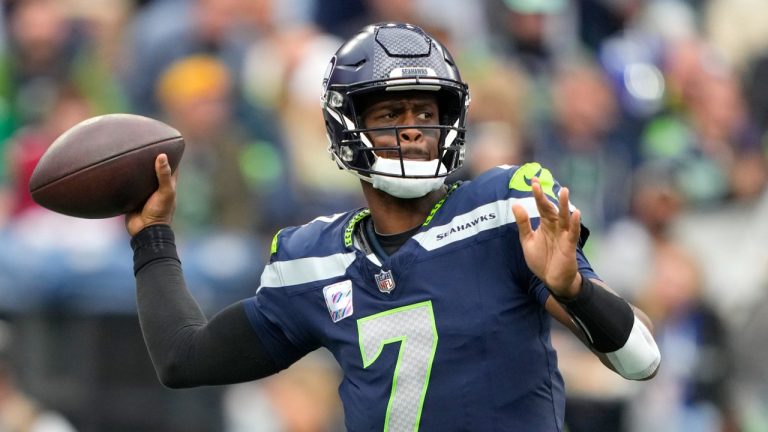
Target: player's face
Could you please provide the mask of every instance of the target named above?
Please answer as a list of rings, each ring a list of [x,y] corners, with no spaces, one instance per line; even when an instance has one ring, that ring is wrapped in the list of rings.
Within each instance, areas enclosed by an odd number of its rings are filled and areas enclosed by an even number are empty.
[[[418,160],[433,160],[438,158],[438,148],[439,130],[435,128],[422,128],[418,126],[434,126],[439,125],[438,103],[435,95],[429,92],[411,91],[394,92],[374,95],[365,101],[362,116],[364,128],[398,128],[367,132],[375,148],[398,148],[398,139],[403,159]],[[393,150],[384,150],[377,152],[378,156],[386,158],[399,158],[398,152]]]

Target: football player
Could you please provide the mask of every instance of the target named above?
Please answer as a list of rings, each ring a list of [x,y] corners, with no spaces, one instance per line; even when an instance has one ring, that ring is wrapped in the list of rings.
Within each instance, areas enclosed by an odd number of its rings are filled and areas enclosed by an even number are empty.
[[[279,372],[318,347],[326,347],[340,364],[344,377],[339,389],[348,431],[383,430],[562,431],[565,389],[550,340],[550,315],[572,329],[609,367],[630,380],[644,380],[654,376],[661,359],[647,317],[605,287],[581,251],[588,231],[581,227],[579,210],[570,204],[568,189],[559,185],[548,170],[536,163],[494,168],[471,181],[445,185],[445,177],[462,165],[469,92],[446,48],[420,29],[408,24],[388,23],[368,26],[342,46],[330,62],[323,83],[322,107],[333,158],[339,167],[359,177],[368,207],[318,218],[302,226],[282,229],[272,241],[271,257],[254,296],[232,305],[208,320],[187,291],[170,226],[175,200],[175,180],[163,155],[155,163],[160,186],[141,211],[127,216],[126,224],[132,239],[140,320],[146,343],[161,381],[169,387],[227,384],[255,379]]]

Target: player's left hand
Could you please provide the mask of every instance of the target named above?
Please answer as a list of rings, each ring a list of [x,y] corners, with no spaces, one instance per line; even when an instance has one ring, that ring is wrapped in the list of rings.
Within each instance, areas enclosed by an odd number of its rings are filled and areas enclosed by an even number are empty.
[[[580,234],[580,211],[575,209],[572,214],[569,209],[569,190],[563,186],[559,192],[557,207],[546,198],[538,178],[531,179],[533,194],[540,217],[540,224],[536,230],[532,229],[529,215],[521,204],[513,204],[512,208],[518,228],[520,241],[527,265],[536,276],[543,281],[555,295],[565,298],[572,298],[578,293],[581,283],[576,257],[577,246]]]

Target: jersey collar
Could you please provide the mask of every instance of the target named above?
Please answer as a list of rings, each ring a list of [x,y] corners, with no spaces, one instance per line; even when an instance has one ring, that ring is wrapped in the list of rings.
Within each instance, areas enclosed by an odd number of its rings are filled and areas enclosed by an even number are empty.
[[[354,244],[354,234],[361,221],[370,216],[370,208],[365,208],[357,211],[350,219],[344,232],[344,244],[346,248],[352,248]],[[461,182],[456,182],[451,184],[445,196],[434,205],[429,214],[422,225],[422,227],[428,226],[436,214],[454,190],[457,189]]]

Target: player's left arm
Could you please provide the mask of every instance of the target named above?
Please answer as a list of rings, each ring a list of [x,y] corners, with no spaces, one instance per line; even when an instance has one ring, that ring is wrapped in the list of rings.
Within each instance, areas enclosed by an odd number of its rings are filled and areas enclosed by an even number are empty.
[[[612,291],[600,281],[585,277],[578,271],[577,250],[581,226],[580,213],[577,209],[571,212],[568,189],[564,187],[560,189],[556,206],[547,199],[537,177],[531,180],[533,194],[539,214],[539,225],[534,231],[527,211],[519,204],[514,204],[512,208],[519,233],[520,242],[527,266],[546,286],[551,294],[546,304],[547,311],[577,334],[609,367],[627,379],[640,380],[652,378],[660,363],[660,352],[650,332],[650,323],[646,316]]]
[[[604,365],[627,379],[640,380],[649,380],[656,375],[660,362],[660,353],[652,335],[653,327],[651,321],[642,310],[626,302],[600,281],[591,278],[589,282],[595,285],[596,289],[604,290],[606,294],[615,297],[629,306],[630,315],[620,306],[618,312],[612,308],[602,310],[608,317],[590,317],[586,322],[553,296],[549,297],[545,304],[546,310],[558,321],[574,333],[601,361]],[[591,332],[587,326],[593,327]]]

